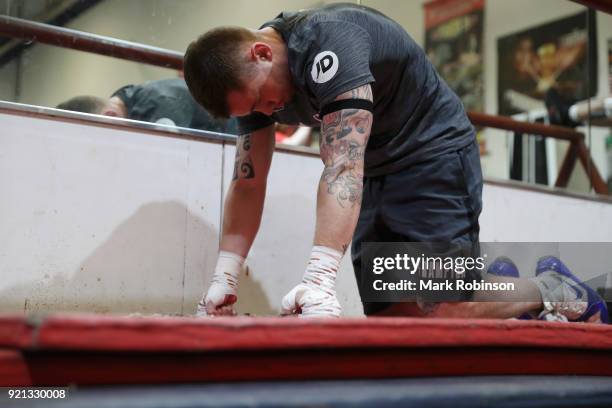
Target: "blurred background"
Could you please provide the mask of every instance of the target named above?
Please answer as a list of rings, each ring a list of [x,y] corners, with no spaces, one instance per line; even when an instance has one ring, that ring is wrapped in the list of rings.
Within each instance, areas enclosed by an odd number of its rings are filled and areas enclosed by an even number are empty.
[[[586,142],[595,166],[606,183],[612,183],[612,141],[609,122],[592,123],[588,115],[578,122],[561,115],[551,118],[550,108],[568,107],[577,102],[591,100],[590,109],[610,96],[612,64],[612,16],[568,0],[468,0],[407,0],[362,0],[360,4],[377,9],[400,23],[424,49],[443,77],[461,97],[468,111],[502,115],[515,115],[516,119],[575,127],[586,134]],[[243,0],[129,0],[0,0],[0,14],[18,17],[181,52],[200,34],[218,25],[238,25],[256,28],[282,11],[314,7],[333,2],[304,0],[269,0],[258,2]],[[151,80],[180,77],[179,71],[0,36],[0,100],[52,107],[76,95],[87,94],[107,97],[126,84],[140,84]],[[478,134],[485,177],[553,186],[570,142],[535,136],[531,137],[493,129],[481,129]],[[567,190],[589,194],[594,190],[583,166],[576,165],[567,184]],[[313,137],[300,139],[293,143],[317,146],[316,130]]]

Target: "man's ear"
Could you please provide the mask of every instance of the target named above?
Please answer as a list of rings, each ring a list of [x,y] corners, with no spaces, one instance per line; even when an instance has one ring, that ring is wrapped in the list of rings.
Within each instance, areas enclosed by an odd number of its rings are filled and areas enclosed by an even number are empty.
[[[255,60],[272,61],[272,48],[267,43],[261,42],[254,42],[251,47],[251,58]]]

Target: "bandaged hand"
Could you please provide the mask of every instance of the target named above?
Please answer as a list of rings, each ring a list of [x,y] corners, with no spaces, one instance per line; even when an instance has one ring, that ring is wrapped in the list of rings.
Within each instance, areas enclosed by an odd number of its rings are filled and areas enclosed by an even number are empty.
[[[235,313],[233,306],[237,299],[238,278],[244,267],[244,258],[236,254],[225,251],[220,251],[212,281],[210,286],[206,294],[198,304],[196,314],[197,317],[208,316],[233,316]]]
[[[342,310],[337,298],[335,287],[336,276],[343,253],[333,249],[322,246],[314,246],[312,250],[309,262],[303,277],[302,282],[295,287],[282,299],[281,312],[284,315],[299,314],[300,317],[340,317]]]

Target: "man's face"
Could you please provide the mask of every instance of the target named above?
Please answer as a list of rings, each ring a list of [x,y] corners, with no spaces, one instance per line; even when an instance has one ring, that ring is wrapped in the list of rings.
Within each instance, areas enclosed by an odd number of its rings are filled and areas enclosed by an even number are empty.
[[[276,111],[282,110],[285,104],[291,101],[293,94],[293,87],[288,74],[288,69],[282,66],[281,63],[272,60],[271,53],[267,54],[262,50],[263,57],[257,58],[249,62],[252,66],[250,72],[251,74],[243,78],[243,88],[240,90],[235,90],[228,93],[227,100],[230,112],[230,116],[244,116],[256,111],[269,116]]]

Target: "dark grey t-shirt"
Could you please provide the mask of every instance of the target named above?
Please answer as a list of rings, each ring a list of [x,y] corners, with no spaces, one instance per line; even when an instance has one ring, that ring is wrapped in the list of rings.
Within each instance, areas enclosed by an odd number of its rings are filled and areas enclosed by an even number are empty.
[[[176,78],[177,79],[165,79],[146,82],[141,85],[128,85],[121,88],[112,95],[120,98],[126,106],[128,118],[154,123],[166,119],[171,120],[176,126],[217,132],[237,134],[237,124],[235,120],[224,121],[213,118],[210,114],[197,104],[189,92],[184,80]]]
[[[283,12],[275,19],[266,23],[261,27],[272,27],[280,33],[287,45],[289,66],[297,91],[293,101],[269,117],[257,112],[239,119],[240,133],[248,133],[276,122],[319,126],[316,116],[320,109],[340,94],[366,84],[371,84],[374,98],[374,115],[372,129],[365,156],[365,174],[369,176],[393,173],[410,165],[462,148],[474,141],[475,133],[459,99],[439,76],[422,50],[399,24],[373,9],[349,4],[336,4],[320,8],[295,12]]]

